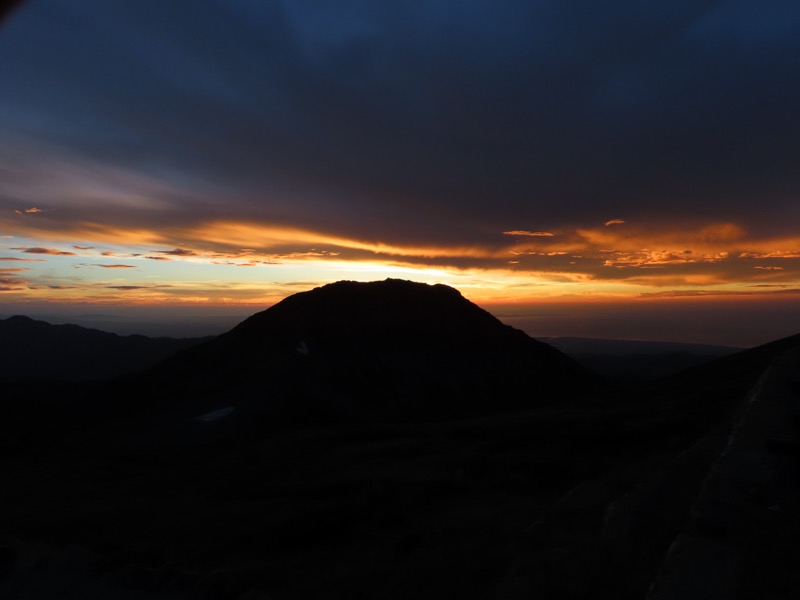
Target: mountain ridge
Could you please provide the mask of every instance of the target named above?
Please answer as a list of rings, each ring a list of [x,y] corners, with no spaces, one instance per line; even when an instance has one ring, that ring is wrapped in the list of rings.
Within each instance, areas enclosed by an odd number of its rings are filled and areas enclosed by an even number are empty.
[[[179,351],[201,342],[205,338],[186,338],[150,337],[138,334],[125,336],[72,324],[52,324],[23,315],[16,315],[0,320],[0,340],[5,341],[0,346],[0,381],[96,381],[151,367]]]

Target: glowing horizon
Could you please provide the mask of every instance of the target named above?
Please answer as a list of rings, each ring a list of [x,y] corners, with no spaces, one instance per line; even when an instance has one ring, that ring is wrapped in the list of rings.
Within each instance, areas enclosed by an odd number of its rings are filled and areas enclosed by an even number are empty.
[[[403,245],[352,239],[339,235],[302,229],[229,221],[156,229],[125,229],[122,224],[105,228],[97,223],[79,223],[74,230],[37,228],[35,218],[51,228],[56,221],[44,209],[15,210],[15,217],[24,222],[16,226],[31,237],[7,234],[16,225],[7,218],[2,220],[4,246],[0,251],[4,301],[46,300],[52,302],[120,300],[152,303],[220,301],[250,304],[272,302],[296,289],[299,281],[310,287],[342,279],[364,280],[400,277],[430,283],[444,283],[469,292],[477,301],[492,302],[581,297],[590,295],[596,299],[646,296],[786,294],[800,292],[800,238],[752,239],[742,227],[729,223],[710,224],[694,229],[647,231],[618,224],[611,230],[605,225],[532,236],[522,231],[498,232],[493,244],[465,246]]]

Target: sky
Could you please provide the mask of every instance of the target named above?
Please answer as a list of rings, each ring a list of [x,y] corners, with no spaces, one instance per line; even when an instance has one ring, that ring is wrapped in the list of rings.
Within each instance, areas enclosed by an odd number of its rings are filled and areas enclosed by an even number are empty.
[[[626,0],[397,0],[169,0],[27,0],[0,24],[0,317],[23,313],[128,332],[215,333],[291,294],[343,278],[363,281],[393,277],[453,285],[474,302],[533,335],[571,335],[752,345],[800,332],[800,5],[789,0],[676,0],[665,4]]]

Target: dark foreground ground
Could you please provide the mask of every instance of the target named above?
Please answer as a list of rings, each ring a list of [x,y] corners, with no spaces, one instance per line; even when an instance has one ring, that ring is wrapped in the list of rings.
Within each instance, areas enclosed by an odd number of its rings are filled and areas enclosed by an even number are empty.
[[[8,390],[0,467],[0,597],[10,599],[172,599],[549,598],[796,598],[800,580],[793,567],[800,562],[796,541],[800,528],[796,426],[800,359],[793,341],[744,353],[622,395],[574,402],[540,410],[446,423],[331,425],[236,435],[224,421],[191,420],[170,444],[171,433],[98,418],[74,409],[84,391],[81,387],[19,388]],[[112,387],[104,391],[113,403]]]

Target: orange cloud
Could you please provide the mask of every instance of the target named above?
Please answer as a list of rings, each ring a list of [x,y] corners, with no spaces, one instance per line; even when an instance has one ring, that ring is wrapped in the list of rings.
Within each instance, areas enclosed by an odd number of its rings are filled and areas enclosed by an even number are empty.
[[[170,285],[164,284],[162,285],[154,285],[150,286],[144,285],[110,285],[104,286],[105,288],[123,291],[127,291],[149,289],[153,289],[173,287]]]
[[[164,262],[160,277],[174,273],[176,287],[162,290],[146,284],[148,280],[120,282],[128,285],[120,287],[106,286],[95,294],[109,299],[117,289],[119,298],[134,296],[136,302],[158,302],[164,300],[198,301],[204,294],[233,301],[280,296],[279,290],[266,294],[254,278],[242,275],[241,285],[219,288],[218,283],[186,282],[183,260],[241,267],[281,264],[280,273],[302,268],[303,277],[318,277],[323,282],[344,278],[399,276],[445,282],[476,292],[476,297],[536,295],[593,294],[637,295],[648,288],[681,287],[731,290],[755,282],[778,282],[791,286],[800,276],[800,238],[757,238],[735,223],[705,223],[691,227],[660,223],[654,227],[639,223],[616,228],[618,218],[592,228],[558,229],[557,234],[549,231],[508,230],[493,242],[472,245],[392,244],[337,235],[321,231],[254,222],[214,221],[184,227],[168,226],[158,230],[110,228],[96,223],[81,223],[76,227],[38,234],[33,239],[84,244],[74,250],[92,250],[106,241],[114,251],[95,252],[105,257],[140,258]],[[18,248],[31,254],[65,254],[42,241],[42,247]],[[103,268],[137,268],[130,264],[94,265]],[[46,223],[50,217],[20,221]],[[755,264],[761,259],[777,259],[769,263]],[[146,272],[146,261],[139,261],[139,268]],[[779,260],[783,268],[770,268]]]
[[[18,291],[26,289],[19,286],[27,286],[29,282],[21,279],[17,275],[18,273],[27,271],[30,269],[20,268],[10,268],[6,269],[0,269],[0,291]]]
[[[193,257],[198,256],[198,253],[191,250],[179,248],[174,248],[176,249],[165,251],[160,250],[156,250],[150,251],[155,253],[175,256],[186,257]]]
[[[769,259],[775,258],[780,259],[791,259],[800,258],[800,251],[773,251],[769,252],[747,252],[741,253],[740,258]]]
[[[21,257],[0,257],[0,261],[6,261],[29,262],[46,262],[45,259],[19,258]]]
[[[257,225],[228,221],[218,221],[201,225],[192,229],[178,231],[182,239],[195,239],[210,243],[241,248],[250,248],[256,241],[261,252],[287,245],[330,246],[342,249],[365,251],[374,254],[404,257],[441,258],[491,258],[498,257],[500,253],[478,246],[406,246],[364,241],[295,228],[266,225]]]
[[[742,242],[747,239],[745,230],[736,224],[728,223],[719,223],[705,226],[698,229],[672,228],[665,226],[661,228],[641,228],[579,229],[575,230],[575,237],[587,247],[593,247],[597,249],[610,249],[620,251],[636,251],[654,247],[675,249],[675,251],[689,249],[696,251],[715,252],[724,249],[719,247],[722,243],[728,246]]]
[[[102,268],[111,269],[118,269],[139,268],[132,265],[118,264],[113,264],[109,265],[103,264],[95,264],[90,266],[97,266]]]
[[[613,220],[606,221],[604,224],[605,228],[614,225],[618,225],[623,224],[626,222],[624,220],[620,219],[611,219]]]
[[[503,234],[508,236],[529,237],[554,237],[555,234],[551,232],[541,231],[514,230],[513,230],[511,231],[504,231]]]
[[[696,254],[690,250],[684,250],[679,252],[666,250],[654,251],[645,249],[635,253],[612,253],[616,257],[603,260],[603,266],[621,268],[656,266],[689,264],[702,262],[707,263],[719,262],[730,258],[729,253],[724,251],[714,254]]]

